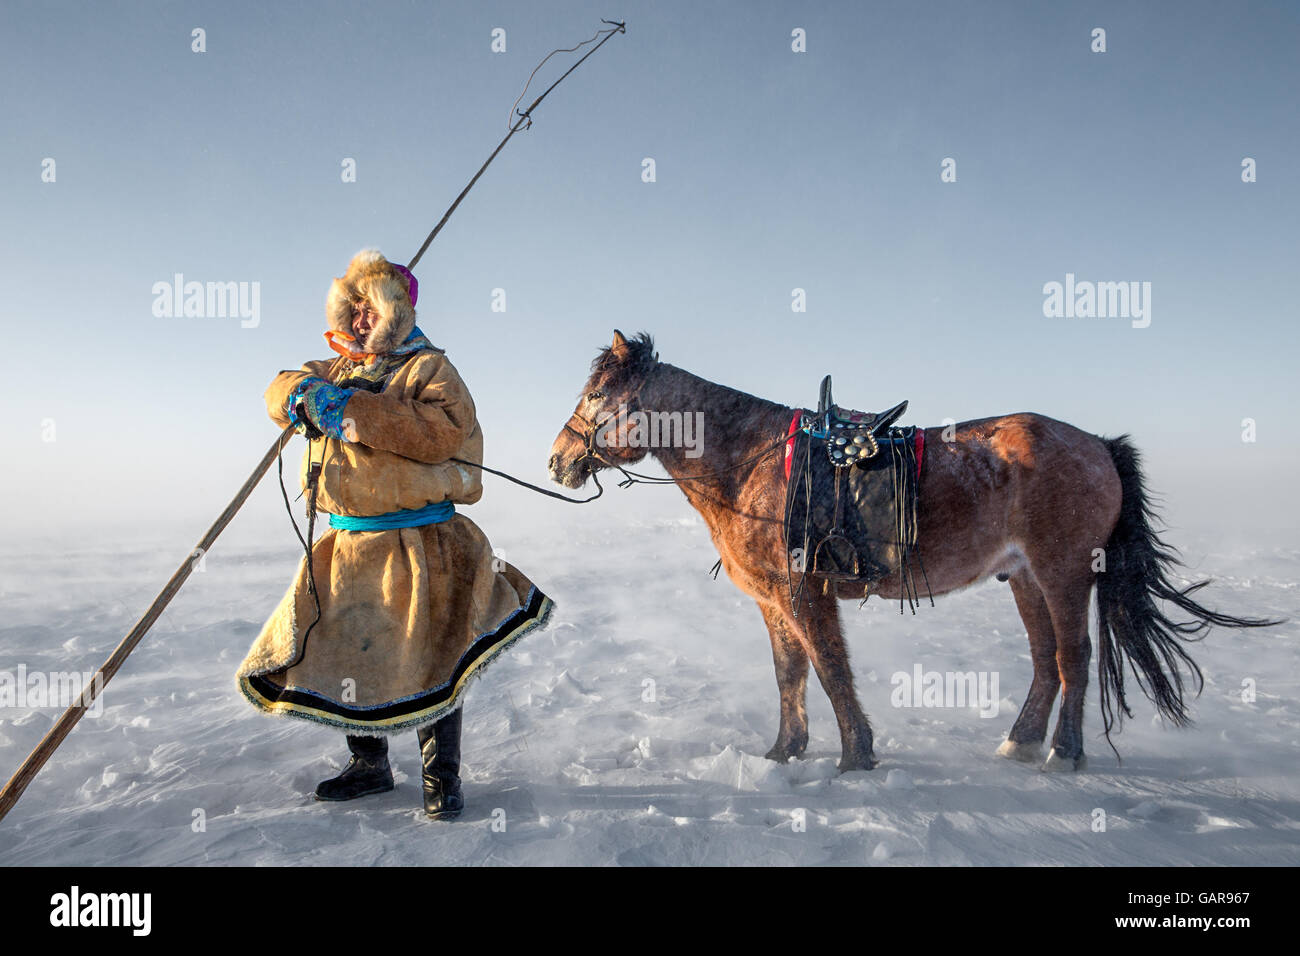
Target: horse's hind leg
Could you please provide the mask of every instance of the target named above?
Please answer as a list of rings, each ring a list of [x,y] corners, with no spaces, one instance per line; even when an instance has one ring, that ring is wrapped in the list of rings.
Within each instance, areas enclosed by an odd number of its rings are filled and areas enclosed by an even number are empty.
[[[1051,612],[1053,628],[1057,641],[1056,661],[1062,686],[1061,706],[1050,753],[1042,769],[1049,771],[1085,770],[1087,763],[1083,748],[1082,724],[1092,650],[1091,640],[1088,631],[1088,610],[1093,576],[1075,573],[1053,586],[1044,586],[1044,594]]]
[[[794,757],[802,757],[807,745],[808,731],[806,707],[806,691],[809,662],[808,655],[793,632],[784,610],[776,605],[760,603],[759,606],[769,631],[780,698],[780,722],[777,740],[765,757],[783,763]]]
[[[1028,635],[1033,666],[1033,677],[1027,698],[1007,738],[997,751],[1000,756],[1028,762],[1039,762],[1042,758],[1041,750],[1046,734],[1048,720],[1060,686],[1060,676],[1057,663],[1057,643],[1048,606],[1040,589],[1027,568],[1022,568],[1009,579],[1011,589]]]

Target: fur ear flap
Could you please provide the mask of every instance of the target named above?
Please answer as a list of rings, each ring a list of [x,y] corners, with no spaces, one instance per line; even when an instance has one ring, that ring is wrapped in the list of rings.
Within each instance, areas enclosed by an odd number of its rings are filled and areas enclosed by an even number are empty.
[[[330,329],[352,335],[352,307],[364,299],[381,316],[362,345],[365,351],[383,355],[406,340],[415,326],[416,312],[410,302],[407,283],[377,249],[365,249],[354,256],[344,276],[334,279],[327,297],[326,308],[327,325]]]

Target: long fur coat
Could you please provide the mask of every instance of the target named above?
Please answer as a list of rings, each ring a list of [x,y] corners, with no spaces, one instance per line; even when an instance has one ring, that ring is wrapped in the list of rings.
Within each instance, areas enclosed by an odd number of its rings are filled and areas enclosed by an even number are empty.
[[[522,572],[495,556],[485,535],[465,514],[440,523],[375,531],[327,530],[313,543],[312,568],[320,601],[320,618],[303,638],[318,613],[305,554],[279,605],[267,620],[236,674],[241,692],[260,711],[320,722],[361,736],[393,733],[434,721],[459,706],[467,683],[510,644],[547,622],[553,603]],[[280,371],[265,393],[268,414],[281,429],[290,424],[285,404],[294,387],[308,374],[337,384],[368,368],[381,391],[354,390],[343,409],[346,439],[323,437],[310,442],[302,467],[303,489],[311,462],[321,462],[317,509],[341,515],[373,516],[445,501],[470,505],[482,496],[481,471],[447,459],[481,462],[483,441],[470,393],[445,354],[418,335],[410,305],[409,326],[399,313],[402,295],[392,295],[366,345],[384,344],[379,363],[338,358],[307,362],[298,370]],[[394,341],[414,348],[404,355],[390,353]]]

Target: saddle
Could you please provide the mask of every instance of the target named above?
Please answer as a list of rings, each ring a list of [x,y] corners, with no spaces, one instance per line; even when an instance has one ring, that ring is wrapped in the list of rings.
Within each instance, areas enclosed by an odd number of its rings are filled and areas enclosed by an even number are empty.
[[[830,375],[821,382],[817,413],[803,415],[794,438],[784,526],[792,604],[797,613],[807,575],[823,579],[823,593],[833,581],[862,582],[864,601],[872,583],[902,569],[909,603],[917,592],[910,576],[910,559],[916,547],[917,470],[915,426],[897,427],[895,423],[908,407],[907,400],[875,414],[842,408],[833,402]]]
[[[816,422],[818,429],[815,436],[825,440],[828,458],[834,467],[844,467],[873,458],[879,452],[879,437],[886,434],[895,421],[906,411],[908,404],[906,400],[880,413],[868,413],[842,408],[832,402],[831,375],[826,375],[820,384],[819,403]]]

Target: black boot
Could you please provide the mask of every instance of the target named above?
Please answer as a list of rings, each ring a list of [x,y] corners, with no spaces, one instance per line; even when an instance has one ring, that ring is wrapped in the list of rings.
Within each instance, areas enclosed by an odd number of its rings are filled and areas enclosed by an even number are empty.
[[[449,819],[459,815],[464,806],[459,776],[460,762],[460,742],[462,722],[462,707],[431,724],[417,728],[422,758],[423,803],[426,814],[433,819]]]
[[[347,766],[339,776],[320,783],[315,792],[315,799],[326,801],[344,801],[371,794],[394,790],[394,781],[387,757],[388,743],[386,738],[347,735],[347,742],[352,756]]]

